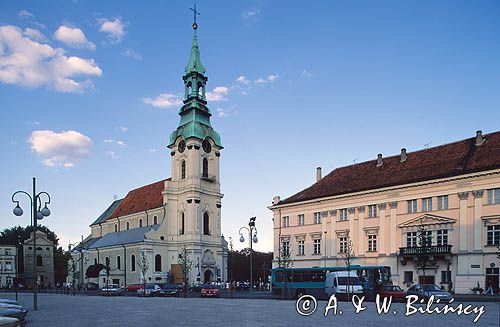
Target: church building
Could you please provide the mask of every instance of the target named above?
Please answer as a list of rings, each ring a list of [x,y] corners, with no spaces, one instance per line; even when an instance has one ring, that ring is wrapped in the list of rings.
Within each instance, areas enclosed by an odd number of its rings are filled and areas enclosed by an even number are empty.
[[[221,202],[219,161],[223,147],[219,135],[213,128],[210,121],[211,113],[206,102],[206,87],[207,79],[204,66],[201,64],[196,32],[198,27],[196,20],[193,25],[194,34],[189,62],[185,68],[184,82],[185,92],[183,104],[179,111],[180,123],[170,136],[168,145],[171,157],[171,177],[163,179],[130,191],[124,198],[115,201],[90,225],[91,233],[85,240],[72,251],[77,283],[96,282],[101,286],[108,281],[108,276],[103,268],[98,277],[86,278],[87,267],[100,264],[105,265],[109,264],[109,282],[121,285],[146,282],[156,283],[179,282],[183,281],[183,273],[178,261],[185,249],[193,264],[187,280],[190,285],[200,282],[227,281],[227,243],[221,233]],[[145,260],[148,268],[144,277],[141,268]]]

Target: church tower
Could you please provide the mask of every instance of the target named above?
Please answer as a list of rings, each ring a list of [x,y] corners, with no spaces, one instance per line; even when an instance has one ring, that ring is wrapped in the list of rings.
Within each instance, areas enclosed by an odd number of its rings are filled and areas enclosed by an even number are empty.
[[[176,240],[179,248],[186,247],[191,259],[194,263],[193,269],[190,275],[190,282],[199,281],[214,281],[218,278],[226,280],[227,265],[225,259],[227,255],[226,245],[221,235],[221,203],[219,163],[222,146],[219,135],[213,128],[210,121],[211,113],[207,105],[206,96],[206,84],[208,79],[205,75],[205,69],[201,62],[197,38],[196,7],[194,7],[195,19],[193,26],[193,38],[189,62],[185,68],[185,74],[183,78],[185,90],[183,104],[179,111],[180,119],[178,127],[171,133],[168,146],[171,151],[172,167],[171,180],[167,181],[164,193],[164,202],[167,206],[169,220],[168,224],[172,240]]]

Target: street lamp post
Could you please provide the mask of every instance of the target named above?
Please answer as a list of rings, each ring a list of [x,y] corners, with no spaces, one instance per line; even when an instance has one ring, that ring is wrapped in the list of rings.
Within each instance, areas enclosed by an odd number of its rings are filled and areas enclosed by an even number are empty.
[[[80,289],[83,289],[83,280],[84,260],[84,254],[88,254],[88,251],[84,249],[83,244],[83,235],[81,235],[81,240],[79,249],[75,249],[71,252],[80,254],[80,258],[77,260],[80,261],[79,276],[78,280],[80,287]],[[78,243],[71,244],[70,242],[69,247],[74,246],[78,244]],[[74,289],[74,284],[73,287]]]
[[[240,236],[240,242],[244,243],[245,239],[245,238],[242,232],[242,230],[247,230],[249,234],[250,259],[250,298],[253,298],[253,243],[257,243],[258,242],[257,233],[257,229],[255,225],[255,223],[256,217],[251,217],[247,227],[245,226],[240,228],[239,232]]]
[[[49,216],[51,212],[50,211],[47,206],[50,202],[50,196],[47,192],[41,191],[43,192],[36,193],[36,179],[37,178],[33,177],[33,182],[32,195],[25,191],[16,191],[12,196],[12,202],[16,204],[16,207],[12,210],[15,216],[23,216],[23,210],[20,206],[18,200],[15,200],[15,196],[18,194],[23,194],[27,195],[31,202],[31,222],[33,229],[33,265],[34,271],[33,294],[33,304],[34,310],[38,310],[37,295],[38,288],[37,271],[36,241],[37,221]],[[45,203],[44,208],[41,208],[42,204],[41,195],[46,195],[48,199]]]

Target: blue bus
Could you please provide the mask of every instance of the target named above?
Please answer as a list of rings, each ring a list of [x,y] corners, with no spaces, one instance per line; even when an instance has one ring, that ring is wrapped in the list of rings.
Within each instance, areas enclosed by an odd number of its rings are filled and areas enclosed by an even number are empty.
[[[320,299],[324,299],[327,297],[325,291],[325,281],[327,273],[337,271],[356,271],[359,278],[362,283],[364,295],[367,300],[373,300],[379,289],[384,285],[392,285],[391,274],[391,270],[389,266],[364,266],[355,265],[348,267],[322,267],[300,268],[274,268],[272,271],[272,291],[273,295],[288,299],[293,298],[298,298],[304,294],[308,294]]]

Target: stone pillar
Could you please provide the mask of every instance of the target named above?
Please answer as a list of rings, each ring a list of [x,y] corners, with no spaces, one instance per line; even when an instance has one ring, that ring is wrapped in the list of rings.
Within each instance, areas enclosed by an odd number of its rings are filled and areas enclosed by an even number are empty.
[[[481,218],[482,216],[483,198],[484,190],[473,190],[474,200],[473,235],[473,251],[481,251],[483,246],[482,235],[482,222]]]
[[[330,241],[331,239],[330,248],[330,252],[332,257],[337,257],[337,243],[336,226],[337,210],[330,210],[329,213],[331,223],[330,226]]]
[[[392,202],[388,205],[390,205],[390,239],[389,243],[390,245],[390,254],[396,254],[398,246],[397,241],[397,207],[398,203],[396,202]]]
[[[458,193],[459,200],[459,251],[467,251],[468,236],[467,233],[467,217],[468,203],[468,199],[469,191],[463,192]]]
[[[329,253],[332,253],[329,251],[328,240],[330,236],[329,237],[329,232],[327,229],[327,227],[328,211],[323,211],[319,214],[321,215],[322,233],[322,247],[321,252],[323,257],[323,261],[327,259]]]
[[[349,228],[349,232],[350,238],[354,244],[355,241],[357,237],[357,232],[355,229],[355,223],[354,218],[355,208],[348,208],[348,214]],[[353,250],[355,254],[355,256],[359,255],[359,253],[356,253],[356,250],[355,245]]]
[[[385,216],[386,204],[384,203],[380,203],[382,204],[378,204],[379,216],[379,236],[378,240],[379,244],[379,254],[381,254],[385,255],[387,251],[386,250],[386,244],[387,236],[385,232],[385,227],[386,223]]]
[[[365,241],[364,224],[365,206],[361,206],[359,207],[358,208],[358,251],[360,256],[361,256],[365,254],[364,248],[365,250],[365,245],[364,247]]]

